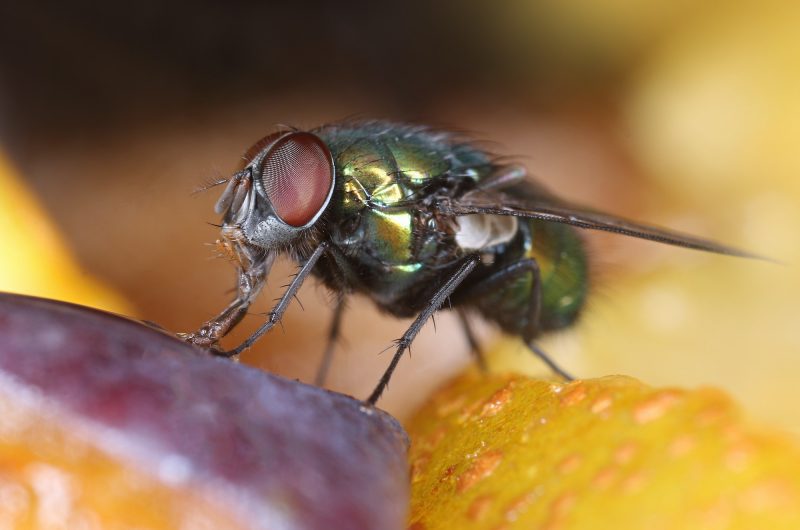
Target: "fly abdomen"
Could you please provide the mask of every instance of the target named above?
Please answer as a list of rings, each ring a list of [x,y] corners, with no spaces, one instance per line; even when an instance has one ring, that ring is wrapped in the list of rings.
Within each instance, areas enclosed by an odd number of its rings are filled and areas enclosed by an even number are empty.
[[[496,247],[493,263],[483,265],[474,277],[453,296],[457,303],[477,309],[486,319],[495,323],[508,333],[520,336],[528,342],[543,332],[568,326],[575,320],[583,304],[587,289],[587,273],[586,260],[582,242],[571,227],[533,220],[519,220],[517,233],[508,244]]]

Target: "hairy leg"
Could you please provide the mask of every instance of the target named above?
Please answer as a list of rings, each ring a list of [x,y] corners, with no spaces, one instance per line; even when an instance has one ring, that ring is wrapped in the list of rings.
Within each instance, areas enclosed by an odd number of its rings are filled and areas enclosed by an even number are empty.
[[[297,292],[319,259],[326,251],[328,247],[327,243],[323,241],[314,251],[307,261],[301,267],[277,303],[270,312],[267,321],[263,324],[249,337],[238,346],[231,350],[223,352],[218,352],[219,355],[230,357],[236,355],[249,348],[263,335],[271,329],[280,321],[290,302],[295,296]]]
[[[265,254],[255,249],[242,245],[229,245],[226,249],[239,265],[237,288],[237,297],[222,312],[202,325],[196,331],[188,333],[178,333],[179,337],[188,342],[206,348],[212,348],[242,320],[252,302],[262,289],[274,260],[274,254]]]
[[[487,372],[487,365],[484,353],[474,334],[466,313],[463,309],[459,308],[457,312],[463,332],[471,350],[472,355],[474,356],[480,370],[483,372]]]
[[[456,272],[438,291],[400,339],[396,341],[398,346],[388,367],[381,378],[378,384],[366,401],[369,405],[374,405],[384,392],[399,361],[425,323],[461,283],[474,269],[480,260],[479,256],[475,255],[466,259]]]
[[[327,340],[327,342],[315,380],[315,385],[319,386],[323,386],[327,377],[332,360],[335,347],[341,332],[341,322],[345,304],[343,295],[338,295]]]
[[[540,269],[535,259],[523,259],[507,266],[466,290],[459,293],[459,299],[464,303],[477,300],[484,296],[488,296],[504,286],[525,274],[533,274],[531,297],[531,304],[527,309],[528,327],[519,334],[532,353],[540,359],[556,374],[567,380],[574,379],[569,373],[556,364],[550,356],[534,343],[540,332],[539,326],[541,311],[541,284]]]

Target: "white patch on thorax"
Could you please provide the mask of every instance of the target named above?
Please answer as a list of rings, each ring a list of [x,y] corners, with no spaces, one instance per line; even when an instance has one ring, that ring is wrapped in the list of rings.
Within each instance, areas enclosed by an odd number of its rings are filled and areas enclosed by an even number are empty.
[[[510,241],[517,232],[518,222],[516,217],[499,215],[480,214],[459,216],[455,219],[459,228],[455,235],[456,243],[465,250],[480,250]]]

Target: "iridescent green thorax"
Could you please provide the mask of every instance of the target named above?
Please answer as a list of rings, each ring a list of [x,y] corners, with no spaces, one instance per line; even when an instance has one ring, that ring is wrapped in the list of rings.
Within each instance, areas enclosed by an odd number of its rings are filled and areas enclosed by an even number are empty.
[[[486,154],[469,145],[455,142],[452,136],[411,127],[388,127],[384,124],[362,124],[357,127],[333,126],[314,131],[327,143],[334,156],[337,177],[337,193],[331,206],[332,216],[338,220],[339,226],[333,228],[334,236],[352,251],[351,260],[361,271],[356,281],[368,283],[374,294],[385,293],[387,301],[399,290],[414,290],[421,281],[426,281],[442,268],[454,262],[461,254],[444,251],[445,247],[455,249],[452,238],[454,226],[423,207],[425,199],[445,191],[448,186],[469,189],[491,169],[490,159]],[[373,275],[370,268],[379,270],[381,274]]]
[[[355,126],[340,125],[326,127],[315,131],[331,149],[336,169],[336,191],[327,217],[337,221],[328,228],[332,240],[342,252],[336,267],[344,273],[349,286],[368,295],[387,311],[406,316],[415,314],[467,254],[476,251],[462,249],[455,241],[456,219],[438,214],[430,201],[442,197],[457,197],[477,187],[499,168],[487,153],[450,135],[408,126],[394,126],[383,123],[368,123]],[[573,321],[584,300],[586,289],[586,263],[581,242],[572,227],[545,222],[519,219],[517,235],[509,242],[484,250],[486,259],[453,297],[454,303],[475,307],[507,331],[519,334],[563,327]],[[536,282],[532,273],[511,276],[489,289],[471,288],[517,262],[529,258],[536,260],[541,272],[542,313],[539,322],[530,322]],[[518,192],[523,196],[536,193],[520,184]]]
[[[341,211],[346,214],[360,211],[370,203],[376,206],[391,207],[421,198],[434,192],[442,185],[452,181],[461,186],[473,184],[486,175],[492,169],[491,160],[486,154],[467,143],[460,143],[451,135],[408,126],[387,127],[385,123],[366,123],[357,127],[335,126],[326,127],[315,131],[327,144],[334,156],[339,183],[345,193]]]

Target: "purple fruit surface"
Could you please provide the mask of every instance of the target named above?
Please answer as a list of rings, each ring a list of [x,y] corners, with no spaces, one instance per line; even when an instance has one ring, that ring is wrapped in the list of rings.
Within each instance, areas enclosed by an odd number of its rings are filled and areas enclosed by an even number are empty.
[[[149,473],[171,487],[192,489],[233,512],[251,528],[300,529],[404,529],[408,498],[407,437],[394,418],[349,397],[272,375],[223,359],[215,358],[164,333],[134,321],[84,307],[25,296],[0,294],[0,393],[16,393],[21,401],[32,395],[40,406],[59,411],[58,419],[107,454]]]

